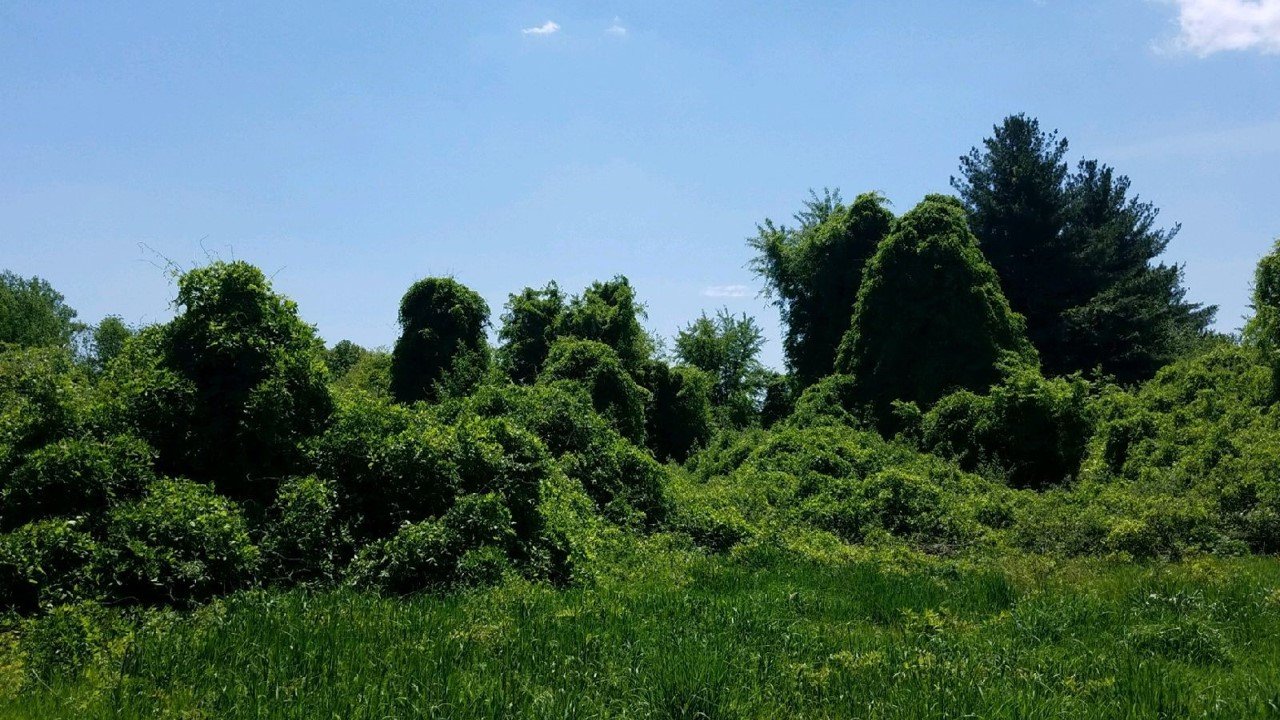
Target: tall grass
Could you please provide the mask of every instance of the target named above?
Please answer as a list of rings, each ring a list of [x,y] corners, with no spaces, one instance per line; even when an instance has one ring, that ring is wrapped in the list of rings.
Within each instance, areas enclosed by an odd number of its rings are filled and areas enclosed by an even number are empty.
[[[627,581],[562,591],[513,579],[499,587],[448,598],[390,599],[348,592],[321,593],[243,593],[190,614],[157,616],[135,629],[115,659],[78,676],[45,678],[0,704],[0,716],[28,718],[709,718],[944,717],[1077,718],[1280,717],[1280,562],[1260,558],[1149,566],[1095,562],[1058,565],[1021,560],[968,563],[819,563],[768,555],[753,561],[712,557],[635,568]]]

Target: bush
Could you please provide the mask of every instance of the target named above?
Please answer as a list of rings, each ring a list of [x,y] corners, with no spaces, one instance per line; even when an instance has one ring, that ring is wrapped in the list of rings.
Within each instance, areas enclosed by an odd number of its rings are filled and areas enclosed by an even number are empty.
[[[153,451],[143,440],[127,436],[115,436],[104,440],[81,438],[64,438],[31,452],[0,486],[0,526],[11,527],[40,518],[93,514],[92,521],[113,502],[134,497],[154,478],[151,467]]]
[[[556,342],[552,347],[544,369],[539,378],[539,383],[554,383],[558,381],[571,381],[584,387],[593,407],[621,435],[634,443],[642,444],[645,436],[645,407],[649,400],[649,393],[639,386],[623,366],[617,355],[609,346],[593,341],[566,339]]]
[[[499,582],[509,567],[507,555],[501,548],[493,546],[482,546],[465,552],[458,561],[457,580],[459,584],[470,587],[492,585]]]
[[[1034,368],[1012,367],[1007,378],[984,395],[963,391],[944,397],[920,419],[920,441],[925,450],[954,460],[967,471],[995,465],[1014,486],[1038,488],[1060,483],[1078,474],[1088,442],[1094,429],[1096,392],[1093,385],[1077,375],[1066,378],[1044,379]]]
[[[0,537],[0,608],[9,608],[26,613],[64,603],[97,597],[102,585],[98,574],[103,560],[101,547],[89,534],[80,530],[76,521],[62,520],[48,520],[25,525],[13,532]]]
[[[443,424],[421,408],[405,408],[365,395],[354,395],[341,399],[328,429],[311,446],[318,477],[333,483],[342,520],[350,525],[358,539],[385,537],[405,522],[414,522],[439,515],[450,505],[461,481],[457,459],[459,451],[456,434],[452,427]]]
[[[75,365],[68,351],[54,348],[21,348],[11,345],[0,344],[0,477],[4,477],[29,453],[72,432],[86,422],[90,407],[89,379],[85,373]]]
[[[443,518],[443,524],[452,534],[461,548],[469,549],[489,546],[500,548],[505,553],[517,538],[512,516],[501,496],[494,493],[461,495]]]
[[[339,571],[350,557],[350,537],[340,518],[336,491],[331,483],[312,476],[290,478],[282,483],[271,510],[261,548],[266,572],[270,578],[287,583],[330,583],[336,580]]]
[[[111,512],[107,538],[118,595],[123,599],[149,604],[162,603],[190,604],[247,585],[253,580],[259,557],[259,549],[251,542],[243,514],[233,502],[216,494],[207,486],[183,480],[162,480],[153,484],[141,500],[114,508]]]
[[[863,427],[867,425],[866,409],[859,406],[856,397],[856,383],[853,377],[845,375],[829,375],[804,390],[794,404],[794,410],[787,420],[787,424],[798,427],[813,426],[825,424],[841,424],[853,427]]]
[[[46,687],[77,678],[90,665],[108,666],[119,663],[120,658],[113,653],[113,640],[124,633],[126,624],[121,617],[92,602],[82,602],[53,607],[48,614],[28,621],[21,634],[20,647],[25,658],[25,668],[28,679]]]
[[[427,520],[405,525],[390,538],[368,545],[358,553],[348,569],[349,582],[355,586],[393,595],[405,595],[423,591],[443,588],[454,579],[459,543],[453,532],[439,521]]]

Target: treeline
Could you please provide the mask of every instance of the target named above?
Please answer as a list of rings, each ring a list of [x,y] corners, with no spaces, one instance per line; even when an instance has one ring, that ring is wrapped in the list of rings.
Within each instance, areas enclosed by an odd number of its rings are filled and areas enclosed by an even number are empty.
[[[5,273],[0,281],[0,605],[25,614],[71,601],[186,605],[243,587],[347,584],[395,594],[497,581],[511,572],[562,584],[592,578],[613,542],[662,533],[719,552],[742,544],[904,543],[933,552],[1022,551],[1150,557],[1274,551],[1280,544],[1280,431],[1276,423],[1280,345],[1280,252],[1263,259],[1255,285],[1256,314],[1239,340],[1208,331],[1214,310],[1186,302],[1180,269],[1155,262],[1176,231],[1157,228],[1155,208],[1130,195],[1128,180],[1094,160],[1066,166],[1067,143],[1024,116],[1011,117],[961,161],[955,197],[932,195],[898,217],[877,194],[812,196],[790,226],[764,221],[752,241],[756,268],[783,315],[787,373],[772,372],[758,361],[764,337],[752,318],[722,311],[690,322],[666,345],[643,329],[644,308],[626,277],[597,282],[571,295],[553,283],[511,294],[500,316],[497,348],[487,342],[491,310],[478,294],[451,278],[425,278],[407,289],[399,309],[400,334],[390,352],[344,341],[328,347],[256,267],[219,261],[180,275],[173,321],[135,329],[113,318],[85,328],[48,283]]]

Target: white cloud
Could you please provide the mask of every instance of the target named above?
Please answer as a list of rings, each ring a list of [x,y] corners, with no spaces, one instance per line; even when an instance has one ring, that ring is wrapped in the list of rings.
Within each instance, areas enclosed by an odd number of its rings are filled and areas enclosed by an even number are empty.
[[[724,298],[738,298],[750,296],[750,289],[744,285],[724,285],[722,286],[710,286],[703,289],[702,294],[707,297]]]
[[[627,33],[627,28],[621,24],[620,18],[615,17],[611,26],[607,28],[604,32],[618,36],[625,36]]]
[[[1280,53],[1280,0],[1171,0],[1178,8],[1179,35],[1174,41],[1174,48],[1204,57],[1220,51],[1258,50],[1263,53]]]
[[[556,33],[560,30],[560,24],[549,20],[541,25],[522,29],[521,33],[528,35],[548,35]]]

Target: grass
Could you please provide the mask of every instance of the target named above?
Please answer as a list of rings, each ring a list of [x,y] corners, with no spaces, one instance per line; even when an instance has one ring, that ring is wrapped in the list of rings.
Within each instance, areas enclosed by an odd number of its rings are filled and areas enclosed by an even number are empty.
[[[192,613],[154,615],[109,640],[85,670],[38,675],[11,651],[8,677],[26,676],[25,687],[0,700],[0,716],[23,718],[708,718],[1061,718],[1280,717],[1280,562],[1264,558],[1205,560],[1157,566],[1087,561],[1064,563],[1032,558],[955,561],[873,559],[823,562],[770,551],[715,558],[669,551],[640,555],[626,577],[602,580],[596,587],[558,590],[517,580],[448,598],[389,599],[349,592],[245,592]]]

